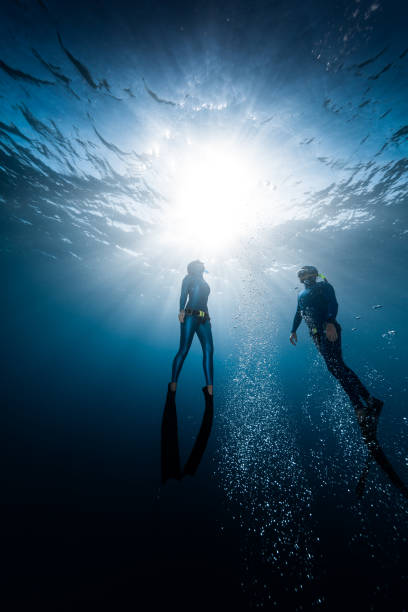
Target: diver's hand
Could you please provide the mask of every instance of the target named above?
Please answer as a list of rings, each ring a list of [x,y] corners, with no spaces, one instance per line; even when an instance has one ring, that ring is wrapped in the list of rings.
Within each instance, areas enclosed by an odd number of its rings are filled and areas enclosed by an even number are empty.
[[[336,328],[334,324],[332,323],[327,323],[326,326],[326,335],[327,339],[331,342],[335,342],[337,340],[338,336]]]
[[[298,341],[296,332],[292,332],[289,339],[292,345],[296,346],[297,342]]]
[[[185,313],[185,311],[183,310],[181,310],[178,315],[178,320],[179,318],[180,323],[184,323]]]

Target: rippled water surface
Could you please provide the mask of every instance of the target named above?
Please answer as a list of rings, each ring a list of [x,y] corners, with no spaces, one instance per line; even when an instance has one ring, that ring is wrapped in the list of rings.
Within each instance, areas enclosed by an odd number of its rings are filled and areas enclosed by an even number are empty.
[[[407,514],[408,452],[406,299],[408,142],[408,67],[407,12],[403,3],[378,1],[302,2],[69,2],[16,0],[2,3],[0,30],[0,181],[1,253],[5,287],[3,362],[5,407],[2,424],[4,472],[2,537],[7,564],[3,592],[7,605],[76,610],[83,603],[127,610],[148,598],[151,605],[172,601],[181,607],[301,610],[316,609],[407,610]],[[160,428],[170,366],[178,343],[177,298],[187,262],[198,257],[206,262],[215,350],[215,418],[208,445],[196,475],[160,484]],[[315,264],[336,288],[346,361],[385,404],[378,423],[378,441],[388,461],[385,467],[372,459],[347,396],[327,372],[302,324],[296,349],[287,342],[299,288],[296,271],[303,264]],[[177,397],[180,456],[185,462],[201,424],[201,355],[197,342],[184,366]]]

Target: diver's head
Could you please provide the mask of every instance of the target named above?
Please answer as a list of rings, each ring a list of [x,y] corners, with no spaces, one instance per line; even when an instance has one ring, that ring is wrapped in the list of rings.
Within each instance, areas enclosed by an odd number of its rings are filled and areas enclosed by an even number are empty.
[[[195,275],[201,275],[204,273],[205,267],[203,263],[199,260],[195,260],[195,261],[190,262],[187,267],[187,270],[188,274]]]
[[[316,280],[319,273],[315,266],[303,266],[298,272],[298,277],[301,283],[305,284],[305,287],[309,287],[316,283]]]

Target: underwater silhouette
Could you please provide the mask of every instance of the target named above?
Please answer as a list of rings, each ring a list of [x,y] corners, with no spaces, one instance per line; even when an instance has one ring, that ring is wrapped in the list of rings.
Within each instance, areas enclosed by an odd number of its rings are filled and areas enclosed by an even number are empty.
[[[187,274],[184,278],[182,283],[179,306],[180,306],[178,318],[180,323],[180,342],[179,349],[173,361],[171,382],[169,389],[174,392],[176,391],[177,383],[183,364],[191,346],[195,333],[198,337],[203,350],[203,367],[208,393],[213,394],[213,355],[214,349],[210,317],[207,304],[210,292],[210,288],[203,276],[206,267],[199,259],[189,263],[187,267]]]
[[[310,335],[317,349],[325,361],[328,370],[338,381],[349,398],[358,415],[369,411],[373,414],[379,414],[383,405],[382,400],[373,397],[353,370],[345,364],[342,353],[342,328],[336,319],[338,311],[338,304],[334,289],[328,282],[325,276],[319,273],[315,266],[305,265],[298,272],[299,281],[306,287],[298,295],[298,302],[289,339],[294,347],[297,343],[297,330],[303,319],[308,326]],[[323,282],[316,282],[319,276]]]

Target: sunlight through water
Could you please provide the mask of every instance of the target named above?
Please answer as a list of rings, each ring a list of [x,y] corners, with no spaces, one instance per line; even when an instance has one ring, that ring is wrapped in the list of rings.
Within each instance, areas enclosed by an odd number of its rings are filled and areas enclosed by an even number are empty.
[[[226,585],[229,610],[244,596],[254,608],[294,610],[336,609],[343,594],[342,609],[399,610],[396,594],[407,589],[408,490],[372,455],[349,399],[325,366],[303,322],[296,348],[288,340],[301,286],[296,273],[300,266],[314,264],[336,290],[345,361],[384,405],[376,430],[384,455],[401,481],[408,483],[407,359],[408,335],[404,281],[408,256],[408,123],[407,119],[408,57],[405,3],[359,0],[288,2],[163,2],[69,2],[21,0],[4,4],[0,26],[0,176],[1,253],[7,291],[4,378],[11,404],[4,413],[12,467],[7,467],[9,510],[2,523],[8,540],[10,516],[20,540],[21,517],[34,517],[25,532],[66,527],[89,492],[92,518],[107,499],[106,520],[114,534],[121,523],[132,559],[139,555],[138,578],[163,576],[171,566],[178,578],[191,568],[208,589],[237,556],[236,593]],[[169,483],[158,492],[161,417],[180,332],[180,289],[190,261],[203,260],[210,292],[208,306],[214,343],[214,428],[196,478]],[[202,408],[202,350],[196,337],[183,367],[177,394],[181,450],[197,435]],[[66,561],[47,553],[46,599],[56,570],[69,581],[62,593],[79,588],[70,571],[84,551],[76,545]],[[20,554],[11,538],[7,558],[20,558],[14,575],[7,577],[12,599],[24,573],[32,574],[32,556]],[[89,569],[123,559],[124,548],[115,550],[103,539],[89,558]],[[126,537],[137,524],[146,540],[146,555]],[[171,516],[180,518],[180,538],[164,526]],[[56,515],[60,491],[67,492],[64,515]],[[86,529],[72,521],[79,539],[89,539]],[[160,541],[155,549],[148,536],[149,524]],[[200,543],[214,542],[207,559]],[[138,496],[139,482],[146,483],[145,497]],[[172,497],[171,513],[164,496]],[[117,577],[128,570],[117,566]]]
[[[214,140],[213,142],[186,145],[185,149],[177,153],[171,162],[171,179],[172,183],[169,208],[164,217],[163,241],[175,244],[182,248],[208,254],[225,253],[238,238],[248,234],[255,228],[265,207],[261,183],[260,166],[255,164],[251,157],[241,152],[238,146]]]

